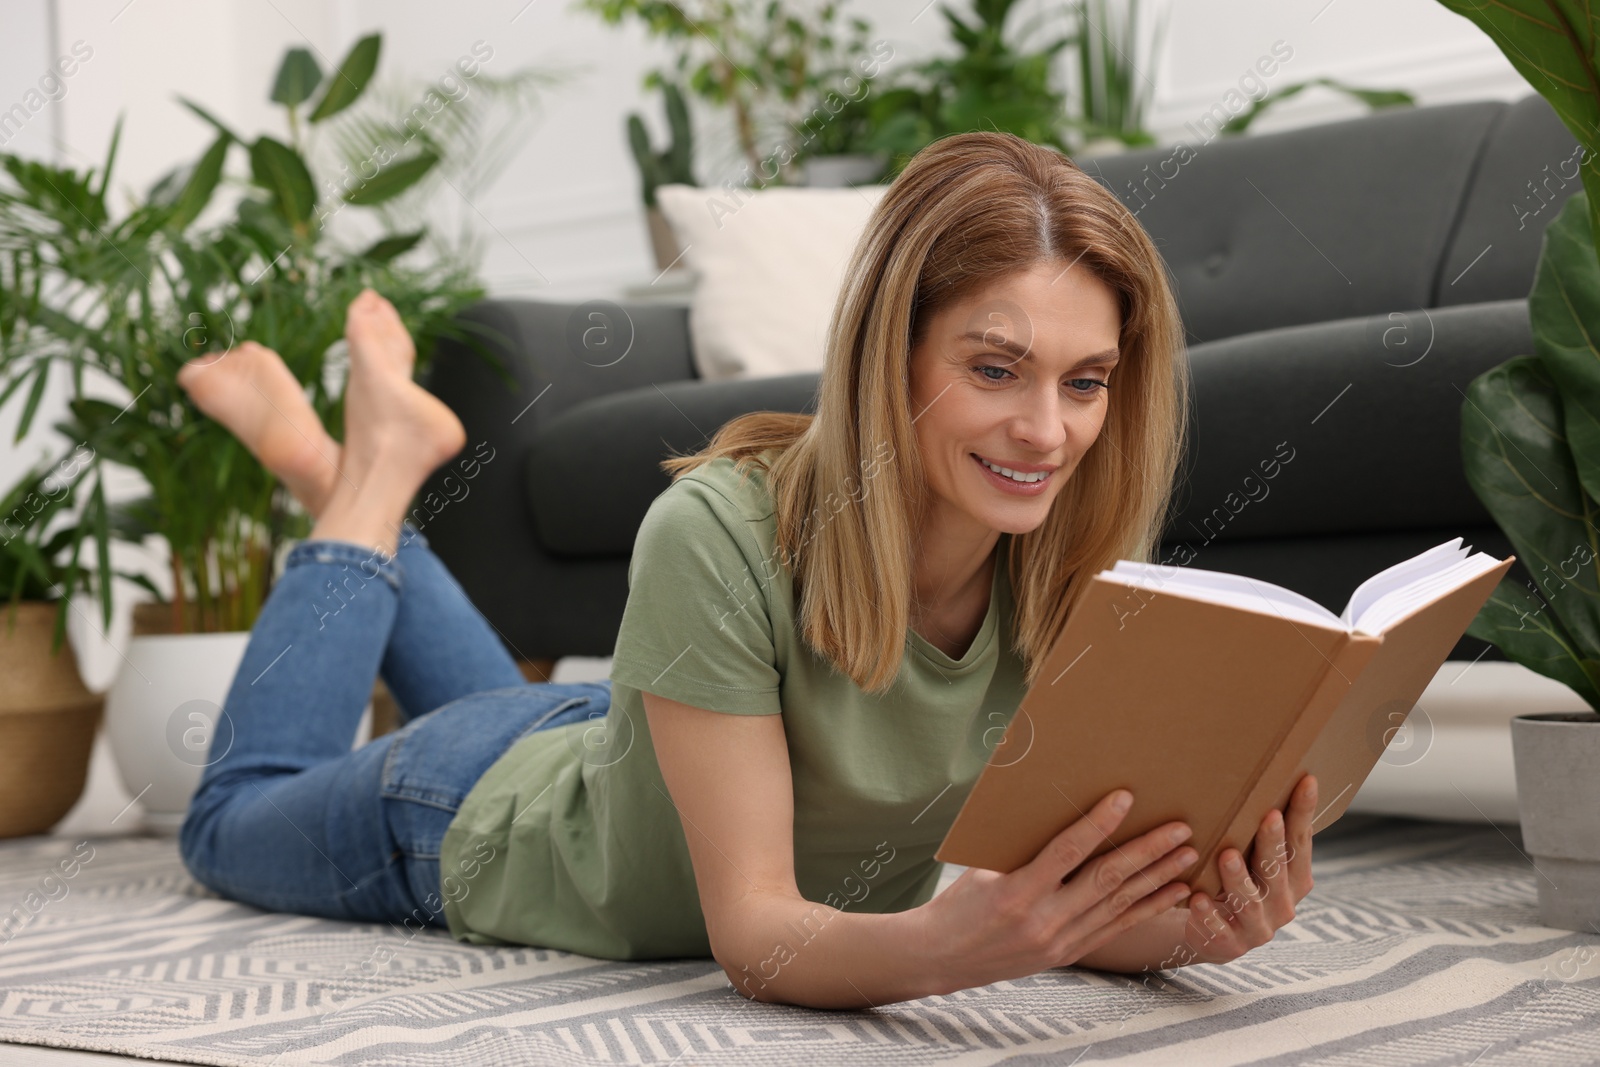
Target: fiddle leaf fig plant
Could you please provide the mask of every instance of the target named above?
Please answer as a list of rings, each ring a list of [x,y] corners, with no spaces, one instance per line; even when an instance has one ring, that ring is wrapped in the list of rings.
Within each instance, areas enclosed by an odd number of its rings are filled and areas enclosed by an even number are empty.
[[[1585,151],[1580,171],[1584,191],[1572,197],[1547,229],[1528,305],[1535,353],[1516,357],[1473,380],[1462,405],[1462,457],[1468,482],[1512,544],[1534,581],[1503,580],[1467,631],[1498,646],[1509,658],[1569,686],[1594,708],[1600,710],[1600,496],[1600,234],[1600,77],[1596,77],[1600,45],[1583,6],[1563,0],[1441,0],[1444,6],[1473,21],[1496,42],[1516,69],[1544,96]]]
[[[1600,36],[1596,35],[1588,4],[1563,0],[1439,0],[1445,7],[1473,22],[1497,44],[1515,69],[1547,100],[1577,141],[1588,149],[1581,167],[1581,178],[1587,197],[1588,218],[1593,233],[1600,234],[1600,134]]]

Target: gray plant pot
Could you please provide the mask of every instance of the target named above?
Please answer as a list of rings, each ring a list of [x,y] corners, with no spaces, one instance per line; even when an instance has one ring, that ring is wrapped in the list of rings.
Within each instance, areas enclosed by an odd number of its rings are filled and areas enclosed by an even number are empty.
[[[1526,714],[1511,719],[1514,759],[1522,840],[1536,868],[1541,922],[1549,927],[1593,933],[1600,932],[1600,714],[1591,711]]]
[[[887,153],[839,154],[809,157],[802,162],[803,184],[808,187],[845,187],[872,181],[882,173],[887,163]]]

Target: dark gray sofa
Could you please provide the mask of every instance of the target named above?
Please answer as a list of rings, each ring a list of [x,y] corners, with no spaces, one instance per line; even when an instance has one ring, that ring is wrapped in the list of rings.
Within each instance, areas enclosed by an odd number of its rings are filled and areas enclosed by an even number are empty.
[[[1161,148],[1079,161],[1137,214],[1171,268],[1191,346],[1196,421],[1161,559],[1188,543],[1196,566],[1248,574],[1297,590],[1338,611],[1362,577],[1456,534],[1498,556],[1512,550],[1464,481],[1459,454],[1459,412],[1466,384],[1480,372],[1532,348],[1526,306],[1544,227],[1577,185],[1572,138],[1540,96],[1512,103],[1480,102],[1391,111],[1333,124],[1192,146],[1192,155]],[[685,307],[490,300],[466,314],[505,338],[496,347],[514,388],[464,346],[442,345],[426,382],[466,423],[470,452],[493,456],[470,482],[445,485],[446,467],[427,488],[449,503],[417,513],[425,534],[514,652],[525,659],[610,655],[627,593],[627,563],[636,529],[652,499],[670,483],[657,464],[667,453],[693,451],[725,420],[752,410],[812,411],[816,374],[720,383],[696,379]],[[1464,637],[1451,658],[1475,659],[1486,646]]]

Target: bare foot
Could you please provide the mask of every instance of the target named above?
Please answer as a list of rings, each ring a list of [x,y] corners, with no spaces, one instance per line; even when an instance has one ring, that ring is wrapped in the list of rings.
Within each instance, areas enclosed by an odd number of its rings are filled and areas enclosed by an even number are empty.
[[[313,517],[319,515],[340,476],[341,446],[328,434],[305,395],[303,388],[275,351],[249,340],[221,354],[212,354],[188,362],[178,373],[178,382],[205,414],[226,426],[269,471],[281,480]]]
[[[467,440],[461,422],[449,407],[410,379],[415,350],[393,306],[370,289],[352,302],[347,318],[350,369],[344,396],[346,437],[344,457],[353,487],[341,481],[312,532],[312,538],[342,540],[395,552],[399,528],[410,502],[429,474],[460,451]]]
[[[351,304],[347,312],[346,335],[349,353],[349,374],[345,392],[346,436],[353,450],[365,455],[378,446],[390,453],[397,445],[427,466],[422,479],[460,450],[465,442],[464,430],[458,418],[445,404],[410,380],[415,360],[414,345],[393,304],[373,290],[367,288]]]
[[[347,307],[346,338],[353,369],[358,363],[358,351],[364,365],[401,371],[406,378],[412,377],[416,356],[414,344],[398,313],[391,303],[371,288],[366,288]]]

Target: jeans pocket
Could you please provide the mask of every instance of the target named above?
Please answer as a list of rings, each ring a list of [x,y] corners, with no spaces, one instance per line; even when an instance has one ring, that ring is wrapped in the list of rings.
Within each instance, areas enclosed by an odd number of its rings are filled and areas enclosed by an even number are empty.
[[[381,791],[384,797],[408,800],[455,813],[477,780],[522,736],[581,717],[595,698],[593,686],[535,683],[483,691],[458,699],[416,719],[397,731],[383,768]]]

